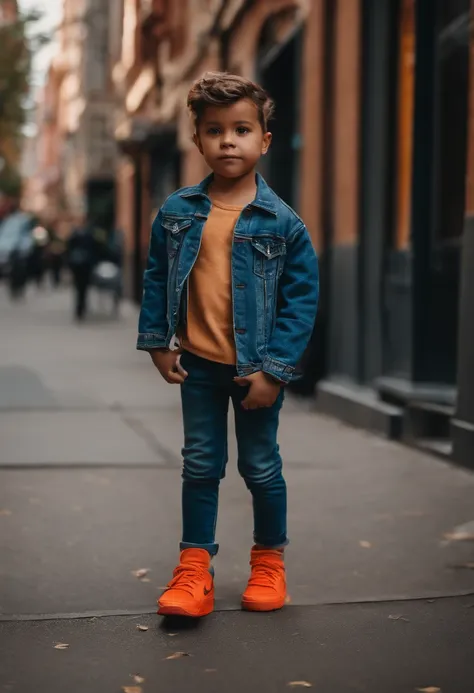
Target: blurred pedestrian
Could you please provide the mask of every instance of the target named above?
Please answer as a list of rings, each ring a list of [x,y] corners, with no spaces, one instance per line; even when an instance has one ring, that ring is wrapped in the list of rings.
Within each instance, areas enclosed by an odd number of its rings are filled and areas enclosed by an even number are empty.
[[[38,288],[42,286],[44,277],[47,267],[47,258],[49,250],[50,235],[47,229],[36,219],[32,234],[33,245],[29,262],[29,266],[31,278],[35,281]]]
[[[55,231],[51,228],[50,232],[51,238],[49,249],[49,270],[51,278],[51,284],[56,289],[61,285],[61,278],[64,262],[64,257],[66,249],[66,245],[62,238],[59,237]]]
[[[81,225],[72,232],[67,244],[67,261],[72,274],[75,297],[74,313],[77,320],[81,321],[85,318],[87,310],[87,301],[88,293],[94,268],[102,259],[105,253],[107,238],[106,232],[95,225],[92,219],[85,224]]]
[[[197,617],[209,614],[214,608],[214,584],[211,560],[218,550],[215,538],[219,482],[224,477],[227,460],[227,420],[229,400],[233,403],[239,454],[238,469],[253,497],[255,543],[251,551],[251,577],[241,601],[244,610],[269,611],[283,607],[286,597],[284,549],[287,543],[287,497],[277,439],[279,414],[283,401],[284,386],[295,376],[296,367],[312,333],[318,303],[318,264],[305,224],[254,171],[259,160],[268,150],[272,138],[266,127],[274,105],[261,87],[241,77],[210,72],[193,85],[187,101],[195,122],[194,142],[213,173],[197,186],[181,189],[167,199],[153,224],[140,318],[137,348],[149,351],[154,364],[167,382],[181,385],[185,440],[182,499],[183,528],[180,563],[159,602],[159,614]],[[177,333],[182,353],[172,349]]]

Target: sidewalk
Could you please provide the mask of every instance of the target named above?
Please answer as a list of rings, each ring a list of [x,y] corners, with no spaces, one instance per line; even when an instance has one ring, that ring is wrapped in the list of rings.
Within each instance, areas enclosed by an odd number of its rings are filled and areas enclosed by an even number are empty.
[[[474,619],[474,570],[459,567],[474,562],[474,543],[445,541],[443,534],[474,518],[474,476],[423,454],[349,428],[311,412],[308,404],[289,400],[282,418],[281,443],[289,491],[291,546],[287,552],[291,603],[283,613],[257,616],[238,611],[240,593],[246,583],[251,536],[251,504],[246,490],[235,470],[235,450],[232,444],[227,478],[222,488],[218,536],[222,548],[216,562],[217,614],[191,628],[171,623],[163,628],[155,614],[155,600],[176,562],[180,525],[180,461],[181,435],[179,390],[161,382],[146,355],[135,351],[136,311],[126,305],[119,323],[96,315],[82,327],[71,323],[68,294],[31,293],[23,304],[11,305],[0,289],[0,692],[119,692],[122,686],[141,686],[143,691],[283,692],[291,681],[306,681],[325,693],[356,691],[396,693],[431,687],[447,692],[473,693],[472,635]],[[180,651],[193,656],[166,661],[167,655]],[[131,574],[142,567],[150,570],[143,581]],[[138,673],[147,680],[137,685],[129,675]],[[67,651],[53,649],[57,641],[69,644]],[[147,632],[136,631],[137,623],[150,626]]]

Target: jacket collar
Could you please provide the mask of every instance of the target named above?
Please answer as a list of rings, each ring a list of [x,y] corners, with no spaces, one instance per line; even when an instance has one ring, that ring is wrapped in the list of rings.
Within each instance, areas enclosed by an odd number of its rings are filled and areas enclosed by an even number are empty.
[[[256,197],[250,206],[256,207],[262,209],[267,212],[276,215],[277,213],[277,205],[278,197],[268,185],[261,175],[258,173],[256,174],[257,190]],[[202,197],[207,198],[207,194],[208,188],[213,177],[212,173],[197,185],[185,189],[179,194],[183,198]]]

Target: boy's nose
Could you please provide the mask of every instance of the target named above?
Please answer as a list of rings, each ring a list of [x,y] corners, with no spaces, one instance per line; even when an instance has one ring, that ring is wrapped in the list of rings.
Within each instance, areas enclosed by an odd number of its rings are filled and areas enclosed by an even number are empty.
[[[235,145],[233,139],[231,135],[224,135],[221,141],[221,147],[224,148],[234,147]]]

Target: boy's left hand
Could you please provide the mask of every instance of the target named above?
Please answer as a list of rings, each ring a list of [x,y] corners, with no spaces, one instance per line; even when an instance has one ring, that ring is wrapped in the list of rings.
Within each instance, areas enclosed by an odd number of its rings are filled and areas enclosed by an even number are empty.
[[[238,385],[243,387],[250,386],[249,392],[242,402],[242,407],[247,410],[252,410],[261,408],[272,407],[281,391],[281,385],[263,372],[257,372],[250,375],[242,377],[236,377],[234,380]]]

